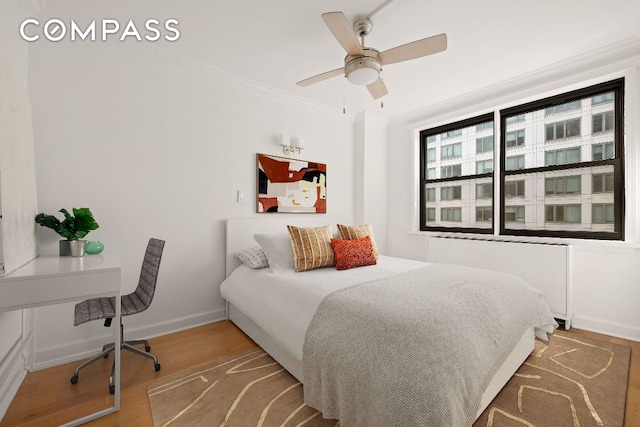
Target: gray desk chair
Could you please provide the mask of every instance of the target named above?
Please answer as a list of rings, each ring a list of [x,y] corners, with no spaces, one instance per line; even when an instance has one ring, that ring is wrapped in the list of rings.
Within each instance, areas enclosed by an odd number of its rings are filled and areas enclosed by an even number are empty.
[[[146,310],[150,305],[153,299],[163,250],[165,241],[151,238],[148,243],[143,261],[139,282],[136,290],[132,293],[121,297],[120,339],[122,344],[121,348],[154,360],[155,371],[159,371],[161,367],[156,356],[150,353],[150,347],[147,340],[124,341],[123,336],[122,316],[132,315]],[[105,319],[105,327],[109,327],[115,314],[115,297],[102,297],[87,300],[77,304],[75,310],[74,325],[76,326],[92,320]],[[107,358],[115,348],[115,342],[103,346],[102,351],[77,367],[71,380],[72,385],[77,383],[79,371],[100,358]],[[109,382],[109,391],[111,395],[115,393],[114,377],[115,361],[114,361]],[[145,351],[140,350],[133,345],[144,345]]]

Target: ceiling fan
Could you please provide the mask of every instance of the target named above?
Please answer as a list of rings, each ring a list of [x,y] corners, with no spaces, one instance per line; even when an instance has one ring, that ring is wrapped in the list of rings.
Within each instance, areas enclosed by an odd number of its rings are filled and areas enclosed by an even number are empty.
[[[365,47],[364,42],[365,37],[370,34],[372,27],[371,15],[356,19],[352,26],[344,14],[338,11],[321,14],[323,19],[334,36],[347,53],[344,59],[344,66],[340,68],[319,74],[297,82],[298,86],[304,87],[343,74],[352,83],[358,85],[366,85],[369,92],[374,99],[380,98],[389,92],[380,74],[383,66],[414,59],[437,53],[447,49],[447,35],[444,33],[405,44],[381,52],[371,47]]]

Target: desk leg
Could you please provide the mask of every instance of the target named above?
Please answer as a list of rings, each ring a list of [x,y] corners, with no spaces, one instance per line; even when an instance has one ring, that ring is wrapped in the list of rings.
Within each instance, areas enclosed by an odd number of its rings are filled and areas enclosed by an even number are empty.
[[[116,301],[116,315],[117,327],[113,328],[115,339],[115,348],[114,352],[115,356],[115,376],[114,380],[115,382],[114,407],[117,412],[120,408],[120,394],[121,352],[122,343],[121,328],[121,295],[119,294],[115,297]]]

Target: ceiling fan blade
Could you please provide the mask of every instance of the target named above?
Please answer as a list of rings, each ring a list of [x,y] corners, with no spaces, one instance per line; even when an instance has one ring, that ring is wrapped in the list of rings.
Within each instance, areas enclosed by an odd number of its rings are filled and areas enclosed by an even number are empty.
[[[367,86],[368,91],[374,99],[378,99],[388,94],[388,89],[380,76],[376,81],[368,85]]]
[[[329,12],[322,14],[322,17],[331,32],[347,53],[352,56],[363,55],[363,49],[350,23],[342,12]]]
[[[304,87],[330,78],[339,75],[344,74],[344,68],[337,69],[322,73],[308,78],[295,83],[299,86]]]
[[[447,35],[445,33],[438,35],[419,40],[389,49],[379,54],[380,59],[383,65],[386,65],[409,60],[414,59],[433,54],[446,50],[447,46]]]

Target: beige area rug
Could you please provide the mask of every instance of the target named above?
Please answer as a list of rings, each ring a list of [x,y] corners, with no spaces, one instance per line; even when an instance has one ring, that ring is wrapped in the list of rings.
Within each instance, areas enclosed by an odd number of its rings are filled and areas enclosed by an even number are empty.
[[[534,352],[476,422],[473,427],[542,426],[622,426],[623,422],[630,354],[629,347],[598,341],[559,331],[552,338],[550,347],[537,342]],[[151,384],[148,391],[154,426],[218,426],[241,427],[303,426],[307,427],[340,425],[334,420],[326,420],[315,410],[303,404],[302,385],[260,348],[231,358],[201,366]]]
[[[475,423],[473,427],[488,426],[500,427],[517,426],[554,427],[558,426],[579,427],[602,426],[623,427],[630,358],[630,347],[591,339],[562,331],[556,331],[548,346],[537,341],[534,351]]]

